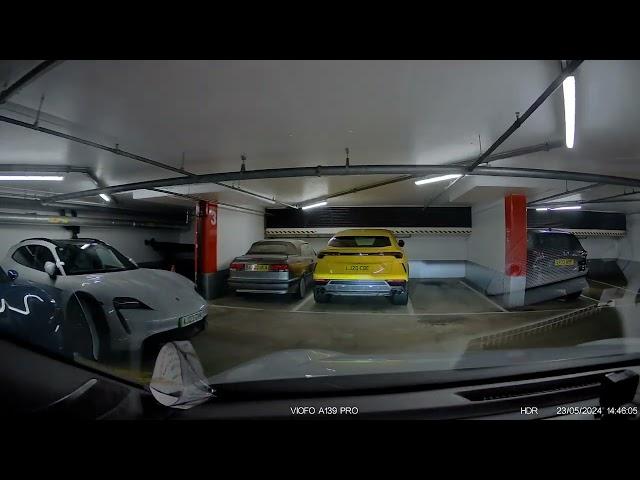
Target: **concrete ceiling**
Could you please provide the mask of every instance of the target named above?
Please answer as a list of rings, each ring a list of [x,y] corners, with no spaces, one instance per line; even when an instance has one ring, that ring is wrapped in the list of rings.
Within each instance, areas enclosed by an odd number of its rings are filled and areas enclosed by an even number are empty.
[[[247,169],[344,164],[345,147],[350,147],[352,164],[439,164],[472,158],[488,147],[514,120],[516,111],[523,112],[559,73],[559,61],[65,61],[25,87],[0,108],[0,114],[32,123],[44,94],[40,125],[120,148],[172,165],[184,168],[197,174],[240,169],[240,154],[247,154]],[[640,90],[640,61],[586,61],[576,73],[577,103],[576,146],[499,161],[492,165],[581,171],[640,178],[640,112],[634,101]],[[103,151],[0,122],[0,163],[67,165],[90,167],[106,185],[170,177],[177,174]],[[243,181],[235,185],[291,203],[382,180],[381,176]],[[499,150],[507,150],[564,138],[562,90],[557,91]],[[331,199],[330,205],[420,205],[443,189],[444,183],[418,187],[409,181]],[[554,181],[504,184],[483,182],[475,184],[468,177],[455,186],[470,190],[449,200],[464,204],[494,199],[509,191],[519,191],[538,198],[565,189],[565,182]],[[0,63],[0,84],[11,84],[38,61],[4,61]],[[265,202],[212,186],[209,199],[263,206]],[[67,185],[45,185],[59,193],[93,187],[70,177]],[[609,208],[625,210],[635,209],[634,204],[611,204]],[[117,195],[124,203],[134,202],[132,193]],[[603,190],[597,189],[579,198],[596,198]],[[614,187],[613,194],[624,191]]]

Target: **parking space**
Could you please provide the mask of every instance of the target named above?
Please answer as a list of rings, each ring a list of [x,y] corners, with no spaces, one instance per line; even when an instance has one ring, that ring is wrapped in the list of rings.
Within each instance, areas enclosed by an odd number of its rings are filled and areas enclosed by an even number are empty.
[[[386,298],[341,297],[324,304],[316,304],[311,293],[301,300],[294,300],[287,296],[261,295],[227,295],[210,302],[210,320],[207,330],[192,339],[207,374],[214,374],[266,354],[289,349],[318,349],[350,354],[391,354],[409,352],[446,352],[456,355],[464,351],[474,339],[491,333],[534,324],[539,321],[596,303],[582,298],[572,302],[552,301],[515,311],[508,311],[474,289],[460,279],[418,279],[409,283],[410,301],[406,306],[393,306]]]

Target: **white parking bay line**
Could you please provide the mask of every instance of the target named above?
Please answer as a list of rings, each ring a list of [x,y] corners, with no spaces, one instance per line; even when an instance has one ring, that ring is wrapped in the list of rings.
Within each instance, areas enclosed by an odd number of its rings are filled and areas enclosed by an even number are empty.
[[[597,303],[601,302],[600,301],[596,299],[583,294],[579,295],[584,298],[588,299]]]
[[[478,295],[491,304],[503,312],[507,312],[508,311],[495,302],[490,299],[485,295],[477,290],[468,285],[464,282],[459,280],[460,285],[461,284]]]
[[[415,313],[413,305],[410,296],[408,299],[407,308],[410,316],[411,315],[415,315]]]
[[[620,289],[633,293],[636,293],[633,291],[621,286],[618,286],[604,282],[596,280],[591,279],[591,281],[605,285],[615,288]]]
[[[210,307],[224,308],[231,309],[252,310],[256,310],[261,311],[266,309],[263,308],[248,307],[242,306],[235,306],[219,304],[209,304]]]
[[[301,300],[291,311],[293,312],[297,312],[299,310],[305,305],[310,302],[313,298],[313,294],[308,294],[306,298]]]

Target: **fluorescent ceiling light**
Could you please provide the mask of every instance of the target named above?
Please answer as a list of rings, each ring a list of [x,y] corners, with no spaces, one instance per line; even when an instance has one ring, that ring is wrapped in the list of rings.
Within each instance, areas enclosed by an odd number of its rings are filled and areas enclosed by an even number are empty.
[[[568,76],[563,82],[564,107],[565,111],[565,132],[566,146],[569,148],[573,148],[574,144],[575,126],[575,76]]]
[[[322,206],[327,205],[327,202],[325,201],[321,202],[320,202],[301,207],[303,211],[304,210],[305,210]]]
[[[539,211],[547,211],[550,209],[546,207],[542,208],[537,208],[534,210]]]
[[[414,182],[416,185],[420,185],[438,182],[453,179],[458,178],[462,176],[462,174],[448,174],[450,175],[446,175],[435,177],[418,180]]]
[[[53,176],[31,175],[0,175],[0,180],[5,181],[63,181],[65,176]]]
[[[107,194],[102,193],[98,195],[105,201],[110,203],[111,199]]]
[[[553,208],[550,210],[577,210],[581,209],[581,206],[577,205],[579,206],[566,206]]]

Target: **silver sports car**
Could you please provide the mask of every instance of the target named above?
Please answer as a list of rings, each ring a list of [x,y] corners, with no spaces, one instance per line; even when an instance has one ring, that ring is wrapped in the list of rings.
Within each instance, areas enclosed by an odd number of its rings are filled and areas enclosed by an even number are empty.
[[[230,266],[229,286],[238,292],[255,293],[293,294],[299,298],[304,297],[311,282],[316,262],[316,253],[310,243],[300,240],[274,239],[255,242],[246,254],[235,258]]]
[[[1,265],[4,270],[17,272],[21,280],[43,288],[62,308],[64,313],[63,330],[67,349],[86,357],[98,360],[117,352],[140,352],[144,341],[159,334],[180,337],[188,336],[203,329],[207,314],[207,302],[196,292],[194,283],[185,277],[170,271],[140,268],[133,261],[106,243],[93,239],[56,240],[37,238],[25,240],[10,248]]]

